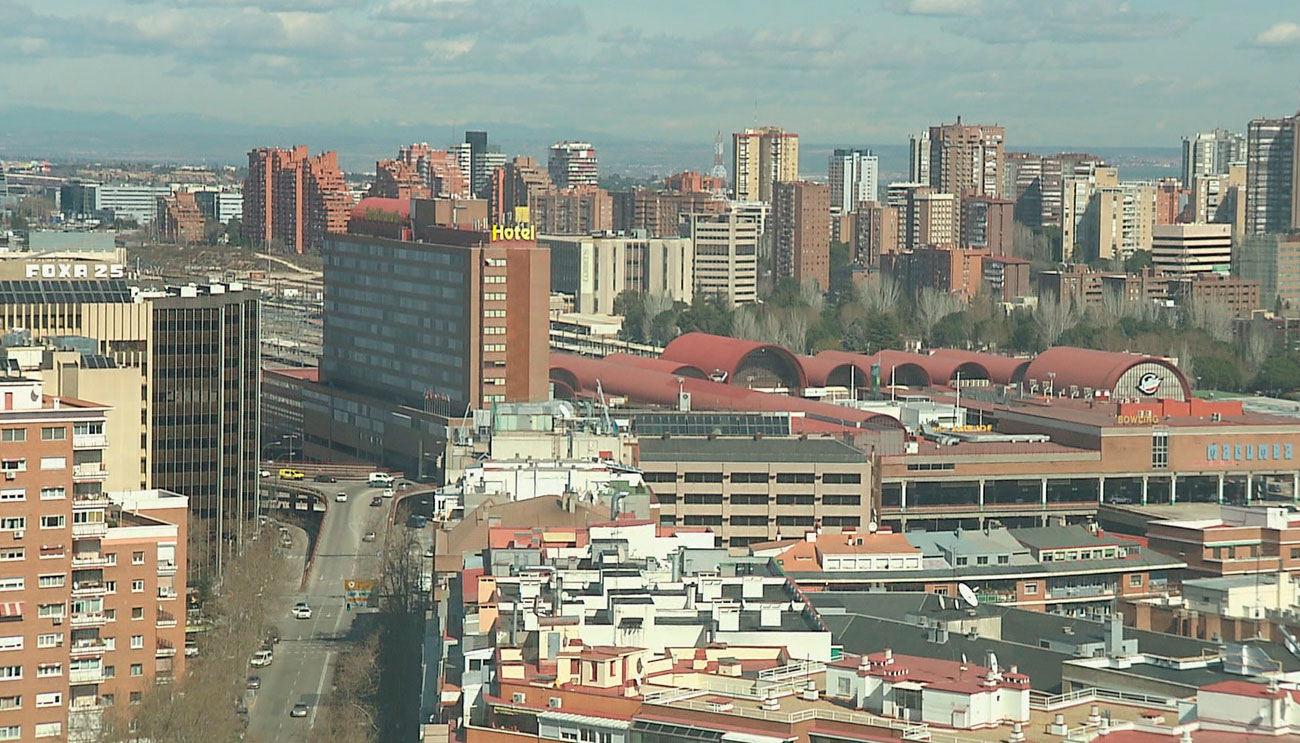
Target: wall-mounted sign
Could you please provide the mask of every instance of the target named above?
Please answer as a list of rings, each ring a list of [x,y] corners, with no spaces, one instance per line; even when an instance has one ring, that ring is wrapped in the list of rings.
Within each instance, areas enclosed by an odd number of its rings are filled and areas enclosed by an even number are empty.
[[[511,226],[491,225],[491,241],[534,241],[536,238],[536,228],[531,225],[525,224],[519,224]]]
[[[1162,381],[1160,376],[1153,372],[1146,372],[1140,377],[1136,385],[1136,389],[1141,393],[1145,395],[1152,396],[1158,392]]]
[[[1254,461],[1291,460],[1293,456],[1293,444],[1289,443],[1257,444],[1224,444],[1208,444],[1206,450],[1206,460],[1211,462],[1218,461]]]
[[[124,278],[125,270],[122,264],[67,262],[33,263],[25,264],[25,278],[108,279]]]
[[[1142,410],[1132,414],[1125,414],[1117,415],[1116,420],[1118,425],[1131,425],[1154,424],[1157,420],[1155,414],[1151,411]]]

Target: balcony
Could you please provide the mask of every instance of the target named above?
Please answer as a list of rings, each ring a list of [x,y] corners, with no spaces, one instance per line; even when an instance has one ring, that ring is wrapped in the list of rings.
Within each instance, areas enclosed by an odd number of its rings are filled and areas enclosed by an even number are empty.
[[[174,576],[177,571],[177,565],[173,562],[169,562],[159,561],[157,565],[157,576]]]
[[[88,695],[84,697],[79,697],[69,702],[69,712],[74,714],[79,713],[94,713],[106,709],[97,696]]]
[[[89,668],[75,669],[69,669],[69,684],[76,684],[101,683],[105,680],[102,666]]]
[[[101,656],[107,649],[106,643],[101,639],[85,640],[74,641],[69,647],[69,656],[72,658],[85,658]]]
[[[1047,599],[1055,599],[1084,598],[1113,596],[1117,590],[1114,584],[1097,584],[1091,585],[1049,587],[1047,591]]]
[[[80,554],[74,553],[71,564],[74,569],[85,568],[99,568],[110,567],[111,563],[110,559],[103,555],[96,553]]]
[[[108,445],[106,434],[101,433],[97,434],[73,434],[72,443],[74,450],[97,449],[105,449]]]
[[[107,594],[105,585],[102,581],[86,580],[73,582],[71,594],[73,598],[90,598],[101,597]]]
[[[107,477],[107,471],[102,462],[86,462],[79,464],[73,464],[73,477],[74,481],[99,480],[101,481]]]
[[[174,615],[161,609],[158,613],[155,626],[158,628],[172,628],[177,626],[177,621]]]
[[[84,612],[71,614],[70,623],[73,628],[89,627],[105,626],[107,620],[105,615],[101,612]]]
[[[97,521],[95,522],[74,522],[71,526],[73,539],[98,538],[102,538],[107,535],[108,525],[105,521]]]
[[[160,600],[168,600],[177,598],[177,592],[172,588],[159,587],[157,590],[157,598]]]
[[[161,638],[156,641],[155,656],[157,658],[175,657],[176,653],[176,649],[174,643]]]
[[[72,506],[74,510],[102,509],[110,505],[110,500],[105,492],[96,493],[74,494],[72,501]]]

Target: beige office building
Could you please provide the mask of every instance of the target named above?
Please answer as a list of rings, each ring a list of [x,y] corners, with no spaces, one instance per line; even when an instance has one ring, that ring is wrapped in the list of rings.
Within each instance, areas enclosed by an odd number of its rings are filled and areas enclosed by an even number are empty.
[[[835,438],[763,437],[670,437],[642,437],[639,442],[640,463],[645,481],[658,504],[658,521],[664,525],[709,527],[717,534],[722,545],[740,548],[750,543],[804,537],[805,532],[823,527],[868,528],[873,520],[873,494],[871,465],[865,453]]]
[[[614,315],[615,300],[624,291],[666,296],[676,302],[691,303],[694,295],[695,247],[689,238],[647,238],[587,236],[540,236],[538,240],[539,246],[549,248],[551,258],[551,292],[572,296],[574,313]]]
[[[732,171],[734,175],[734,199],[738,201],[757,201],[772,203],[772,183],[798,180],[799,166],[799,135],[777,127],[763,127],[733,134],[733,148]]]
[[[1152,266],[1158,271],[1173,276],[1185,276],[1214,272],[1226,274],[1232,269],[1232,226],[1225,224],[1176,224],[1172,225],[1157,225],[1154,230],[1152,252]]]
[[[1061,231],[1062,235],[1061,260],[1068,262],[1074,260],[1076,247],[1079,247],[1085,233],[1085,218],[1088,212],[1088,208],[1098,190],[1102,188],[1118,188],[1119,184],[1117,168],[1109,166],[1102,166],[1095,163],[1086,163],[1077,167],[1076,173],[1062,177],[1061,208]]]
[[[696,295],[721,297],[727,305],[732,307],[757,301],[758,252],[763,226],[760,217],[735,209],[719,213],[697,213],[687,216],[686,229],[694,248],[694,291]]]

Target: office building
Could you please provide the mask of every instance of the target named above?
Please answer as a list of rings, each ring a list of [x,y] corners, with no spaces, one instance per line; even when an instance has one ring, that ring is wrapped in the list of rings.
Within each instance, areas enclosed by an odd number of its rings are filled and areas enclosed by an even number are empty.
[[[419,222],[410,225],[417,243],[355,231],[328,239],[324,253],[325,320],[321,380],[326,385],[421,409],[430,401],[440,401],[443,414],[463,414],[466,406],[483,407],[495,402],[545,399],[546,389],[543,373],[547,349],[547,301],[550,286],[548,254],[531,239],[494,238],[489,232],[443,228]]]
[[[733,134],[733,151],[732,172],[734,176],[734,199],[738,201],[771,203],[773,183],[798,180],[799,174],[799,135],[777,127],[749,128],[742,132]]]
[[[166,196],[157,197],[156,220],[155,227],[159,241],[170,243],[185,244],[200,242],[204,239],[205,221],[198,207],[194,194],[186,191],[178,191]]]
[[[459,156],[468,155],[468,175],[470,188],[474,196],[481,197],[483,193],[488,187],[492,170],[489,166],[489,159],[485,157],[489,151],[487,131],[465,131],[464,146],[458,149]],[[457,158],[463,163],[463,159]]]
[[[852,256],[857,264],[868,267],[879,266],[881,256],[898,252],[900,238],[899,209],[876,201],[859,203],[853,214],[853,232],[849,240],[841,239],[850,243]]]
[[[961,200],[962,217],[960,221],[961,231],[960,244],[965,247],[984,250],[991,256],[1012,255],[1015,226],[1014,219],[1014,201],[990,197],[977,196]]]
[[[675,302],[691,304],[694,294],[694,244],[687,238],[644,238],[591,236],[583,237],[539,236],[538,246],[550,252],[550,288],[553,293],[563,293],[573,298],[573,311],[577,313],[615,315],[615,300],[625,291],[664,296]]]
[[[1285,233],[1281,234],[1248,235],[1234,256],[1234,273],[1243,278],[1258,281],[1260,285],[1260,301],[1263,308],[1273,309],[1279,305],[1286,307],[1300,306],[1300,233]]]
[[[835,149],[829,159],[828,173],[830,186],[830,207],[833,214],[840,214],[854,211],[859,203],[878,200],[878,157],[869,149]]]
[[[1300,114],[1291,117],[1252,120],[1248,126],[1246,160],[1246,233],[1250,235],[1285,232],[1300,229],[1300,157],[1296,157],[1300,149]]]
[[[1241,278],[1224,273],[1210,271],[1193,274],[1178,278],[1170,278],[1167,284],[1168,298],[1181,305],[1202,306],[1212,305],[1222,307],[1239,317],[1248,317],[1256,310],[1263,308],[1260,300],[1261,284],[1257,280]]]
[[[254,246],[263,247],[277,243],[292,253],[319,252],[326,233],[345,232],[352,198],[346,188],[335,152],[329,151],[310,158],[306,146],[297,146],[291,149],[259,148],[249,152],[248,172],[243,187],[243,230],[245,239]]]
[[[201,189],[193,192],[194,199],[201,215],[206,220],[224,225],[234,218],[242,218],[243,200],[242,193],[237,190],[225,190]]]
[[[691,240],[695,253],[694,278],[696,295],[718,297],[729,307],[755,302],[757,298],[757,267],[759,244],[763,231],[762,218],[735,208],[731,208],[723,212],[703,212],[684,215],[685,233]]]
[[[1181,224],[1177,225],[1158,225],[1154,227],[1152,246],[1152,267],[1161,272],[1173,276],[1185,276],[1203,273],[1229,273],[1232,266],[1233,249],[1231,226],[1222,224]]]
[[[976,196],[1001,197],[1005,131],[1000,125],[964,125],[959,116],[956,123],[930,127],[929,185],[941,192],[953,194],[961,197]]]
[[[1246,162],[1246,137],[1241,134],[1221,129],[1216,129],[1210,132],[1202,132],[1182,139],[1182,159],[1181,182],[1184,188],[1190,188],[1198,176],[1227,175],[1230,164]]]
[[[132,457],[114,452],[127,466],[121,483],[176,492],[188,497],[196,537],[190,564],[197,574],[219,572],[226,552],[244,538],[257,514],[259,458],[259,293],[237,284],[175,287],[153,293],[132,289],[121,278],[0,281],[0,331],[24,330],[34,344],[80,352],[80,359],[63,360],[57,353],[41,358],[41,373],[49,386],[66,394],[94,392],[106,406],[139,411],[130,440],[140,442]],[[105,368],[120,367],[134,370],[134,381],[127,385]]]
[[[531,222],[539,233],[555,235],[586,235],[591,233],[613,230],[613,200],[608,192],[596,186],[582,186],[560,189],[552,188],[542,191],[535,191],[530,194],[528,205]]]
[[[902,249],[914,249],[926,246],[932,246],[944,248],[956,247],[958,243],[958,214],[956,197],[950,193],[942,193],[927,187],[919,187],[906,190],[904,206],[900,211],[900,245]]]
[[[834,438],[730,437],[671,437],[645,437],[640,440],[640,463],[644,478],[659,505],[659,522],[665,525],[710,527],[724,545],[734,547],[783,538],[799,538],[816,525],[865,528],[872,518],[869,490],[872,474],[869,457],[859,450]]]
[[[110,496],[103,491],[103,454],[108,444],[103,405],[44,393],[40,381],[17,377],[0,378],[4,481],[0,496],[5,503],[0,526],[0,551],[4,557],[3,644],[6,650],[4,704],[0,709],[0,726],[12,740],[93,739],[107,704],[134,702],[153,682],[175,680],[183,674],[185,618],[186,499],[169,493],[129,493]],[[102,636],[121,628],[116,638]]]
[[[1075,250],[1088,247],[1090,242],[1095,251],[1098,238],[1087,240],[1091,228],[1087,219],[1092,216],[1092,225],[1099,225],[1098,203],[1095,197],[1099,189],[1106,188],[1119,189],[1117,168],[1090,162],[1077,164],[1072,175],[1062,175],[1060,220],[1061,234],[1061,260],[1067,262],[1075,260]]]
[[[909,137],[909,169],[908,178],[910,182],[925,184],[929,184],[931,176],[931,165],[930,161],[931,149],[930,130],[924,130]]]
[[[774,280],[791,279],[801,286],[811,281],[823,291],[829,289],[830,201],[830,188],[826,185],[804,181],[774,183],[771,219],[772,273]]]
[[[171,191],[168,187],[121,184],[119,185],[99,185],[94,188],[95,209],[93,214],[109,221],[118,220],[133,221],[141,225],[152,224],[158,215],[158,197],[170,195]]]
[[[596,151],[590,142],[565,141],[554,144],[550,147],[547,169],[552,182],[560,189],[588,187],[598,186],[598,167]]]

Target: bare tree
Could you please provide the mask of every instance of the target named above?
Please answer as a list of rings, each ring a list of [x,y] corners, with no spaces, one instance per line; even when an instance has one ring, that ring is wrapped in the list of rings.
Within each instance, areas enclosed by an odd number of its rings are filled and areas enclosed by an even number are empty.
[[[1230,308],[1221,303],[1205,301],[1196,301],[1187,303],[1184,309],[1186,322],[1189,326],[1203,330],[1216,341],[1227,342],[1231,341],[1233,337],[1233,314]]]
[[[900,303],[902,295],[897,282],[887,275],[877,273],[869,275],[859,290],[859,302],[867,313],[890,312],[896,310]]]
[[[1276,338],[1274,332],[1267,322],[1255,321],[1247,325],[1243,338],[1244,354],[1247,362],[1252,370],[1257,369],[1273,352],[1276,345]]]
[[[765,339],[765,331],[762,318],[752,306],[741,306],[733,314],[732,333],[734,337],[746,340],[760,341]]]
[[[376,697],[380,682],[379,663],[379,641],[377,635],[371,634],[355,646],[341,653],[335,667],[333,678],[334,686],[329,696],[329,703],[324,706],[322,724],[314,730],[312,739],[321,743],[346,740],[367,743],[378,741],[379,723]]]
[[[825,305],[825,294],[814,280],[808,279],[800,287],[800,296],[802,303],[815,312],[820,314]]]
[[[1040,299],[1033,312],[1033,319],[1043,341],[1049,345],[1054,344],[1059,337],[1067,330],[1075,326],[1080,321],[1080,313],[1071,298],[1067,295],[1063,298],[1051,293],[1045,293]]]
[[[959,298],[931,287],[923,287],[918,294],[916,299],[917,317],[927,341],[934,326],[944,317],[955,312],[961,311],[965,305]]]
[[[792,308],[786,312],[771,316],[773,323],[773,335],[777,337],[776,343],[797,353],[805,353],[807,349],[807,335],[809,327],[809,321],[806,313],[796,308]]]

